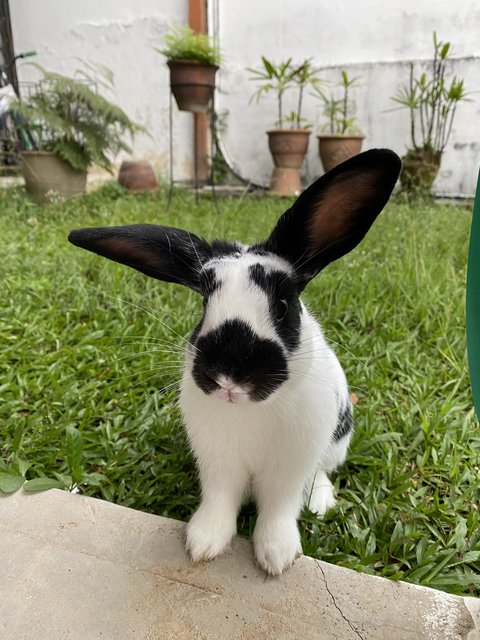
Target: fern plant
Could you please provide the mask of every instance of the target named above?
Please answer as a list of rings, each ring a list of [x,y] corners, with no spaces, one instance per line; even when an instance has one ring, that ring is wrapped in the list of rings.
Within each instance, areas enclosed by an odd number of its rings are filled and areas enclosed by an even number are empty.
[[[120,151],[132,152],[125,138],[132,139],[135,133],[144,129],[131,120],[123,110],[110,102],[94,90],[97,83],[88,73],[82,70],[78,71],[76,79],[48,71],[39,66],[35,65],[42,75],[38,90],[25,101],[16,104],[15,108],[26,121],[29,127],[35,134],[39,150],[53,152],[77,170],[86,170],[89,166],[96,164],[112,173],[113,169],[112,158]],[[98,81],[105,86],[112,86],[113,82],[111,74],[104,68],[102,72],[103,80]]]
[[[160,49],[155,47],[155,50],[165,56],[169,60],[190,60],[199,62],[205,64],[219,66],[223,57],[214,39],[207,35],[194,32],[188,25],[182,28],[178,27],[174,27],[171,32],[164,37],[166,48]]]

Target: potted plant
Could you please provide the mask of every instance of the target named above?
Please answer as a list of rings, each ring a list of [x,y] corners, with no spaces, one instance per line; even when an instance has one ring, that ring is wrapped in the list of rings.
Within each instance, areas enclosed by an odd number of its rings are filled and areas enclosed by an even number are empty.
[[[275,165],[270,184],[270,191],[276,195],[287,196],[298,194],[301,190],[300,168],[307,152],[310,133],[309,129],[310,125],[304,121],[301,114],[303,103],[304,90],[309,85],[314,86],[319,83],[318,70],[312,66],[310,59],[305,60],[298,66],[292,64],[292,57],[278,65],[262,56],[262,69],[247,69],[252,74],[250,79],[259,83],[259,87],[252,97],[258,100],[265,94],[272,92],[276,93],[277,103],[277,115],[276,128],[267,131],[269,146]],[[296,110],[285,116],[283,106],[283,100],[285,92],[294,88],[298,90],[296,105]]]
[[[208,112],[215,87],[215,76],[221,61],[221,52],[209,35],[195,33],[190,27],[186,26],[182,28],[175,28],[165,36],[165,49],[155,49],[167,58],[167,63],[170,70],[170,87],[180,110],[195,112]]]
[[[341,90],[340,98],[333,92],[328,95],[323,92],[319,86],[314,86],[315,96],[323,102],[323,113],[327,121],[323,128],[327,133],[317,136],[319,143],[319,154],[325,172],[351,157],[361,152],[364,136],[359,130],[356,123],[357,119],[353,114],[354,104],[350,96],[350,91],[359,86],[357,77],[350,79],[346,71],[341,71],[341,80],[338,86]]]
[[[439,171],[443,152],[449,140],[456,111],[459,102],[468,100],[463,80],[454,76],[449,84],[445,78],[447,62],[451,49],[451,43],[438,41],[436,32],[433,32],[434,55],[430,72],[414,76],[414,64],[410,63],[410,75],[408,85],[403,85],[391,99],[402,107],[410,111],[410,146],[402,160],[403,164],[400,180],[402,187],[411,192],[428,193]]]
[[[82,71],[82,79],[75,79],[45,70],[35,65],[42,75],[38,90],[24,102],[17,102],[15,109],[27,124],[34,137],[38,151],[21,151],[22,167],[27,190],[37,201],[48,201],[53,194],[64,198],[85,193],[87,169],[94,163],[112,173],[113,166],[111,158],[120,151],[132,151],[124,139],[126,134],[132,136],[142,128],[130,120],[123,110],[108,101],[90,87],[94,80]]]

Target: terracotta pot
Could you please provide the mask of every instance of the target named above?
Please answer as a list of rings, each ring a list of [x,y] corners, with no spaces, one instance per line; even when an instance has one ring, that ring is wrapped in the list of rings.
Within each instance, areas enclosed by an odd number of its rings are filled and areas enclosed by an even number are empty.
[[[208,112],[215,87],[215,75],[219,66],[203,64],[195,61],[177,60],[167,62],[170,69],[170,83],[171,89],[179,109],[184,111],[197,112]]]
[[[364,136],[360,135],[324,135],[318,136],[319,146],[319,154],[325,173],[344,161],[360,153],[363,144]]]
[[[87,172],[73,169],[71,165],[63,160],[53,153],[40,151],[24,151],[20,153],[22,164],[22,170],[27,191],[34,200],[41,203],[49,202],[59,197],[65,199],[85,193]]]
[[[147,191],[154,191],[158,190],[158,185],[155,174],[151,165],[145,161],[123,161],[120,168],[118,178],[118,183],[131,193],[141,193]]]
[[[400,176],[400,182],[402,187],[409,191],[417,191],[430,192],[431,188],[440,168],[441,160],[442,156],[441,152],[435,152],[428,150],[409,150],[406,155],[402,158],[402,170]]]
[[[272,176],[270,186],[270,192],[276,195],[285,196],[298,195],[302,189],[300,174],[299,170],[305,157],[308,147],[310,131],[303,129],[276,129],[267,132],[269,141],[269,148],[272,155],[275,167]]]

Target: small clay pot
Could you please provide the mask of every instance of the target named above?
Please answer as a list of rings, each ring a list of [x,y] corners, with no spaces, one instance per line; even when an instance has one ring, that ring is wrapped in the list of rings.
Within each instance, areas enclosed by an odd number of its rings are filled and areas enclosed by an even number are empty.
[[[200,113],[205,113],[209,111],[215,86],[215,75],[219,66],[204,64],[196,61],[188,60],[171,60],[167,63],[170,69],[170,86],[179,110]]]
[[[145,161],[123,161],[121,165],[118,177],[118,183],[131,193],[140,193],[146,191],[154,191],[158,190],[158,185],[155,174],[151,165]]]
[[[269,142],[269,148],[273,158],[275,167],[271,178],[270,187],[270,192],[275,195],[286,196],[298,195],[302,189],[300,174],[300,168],[307,153],[310,131],[303,129],[277,129],[267,131]]]
[[[352,157],[360,153],[362,145],[365,136],[359,135],[324,135],[318,136],[319,146],[319,153],[325,173],[339,164]]]

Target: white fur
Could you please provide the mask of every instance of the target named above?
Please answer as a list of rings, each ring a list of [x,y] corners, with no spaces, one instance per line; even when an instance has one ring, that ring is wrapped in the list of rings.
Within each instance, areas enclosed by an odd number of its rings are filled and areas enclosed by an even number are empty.
[[[331,440],[337,424],[340,407],[347,402],[348,395],[346,379],[337,358],[324,339],[320,326],[302,305],[301,344],[293,354],[288,356],[289,378],[268,398],[261,402],[245,401],[245,395],[237,402],[230,399],[232,385],[228,379],[222,380],[221,389],[208,396],[195,383],[191,374],[192,358],[189,352],[182,382],[180,403],[190,442],[198,463],[202,490],[202,502],[187,528],[187,547],[194,561],[210,559],[223,552],[236,532],[236,518],[243,500],[252,494],[258,506],[258,518],[253,538],[257,562],[270,574],[278,575],[290,566],[301,551],[300,538],[296,520],[305,501],[321,516],[334,504],[333,487],[325,474],[344,462],[349,440],[348,435],[337,444]],[[222,285],[210,299],[201,335],[231,317],[245,319],[259,336],[272,338],[282,345],[269,318],[266,294],[248,280],[248,265],[261,261],[289,272],[288,266],[279,259],[274,265],[269,257],[259,259],[248,254],[234,260],[220,261],[214,266]],[[241,395],[242,388],[233,389]]]

